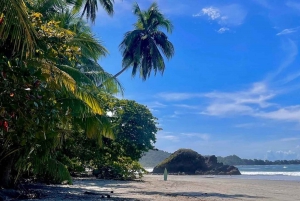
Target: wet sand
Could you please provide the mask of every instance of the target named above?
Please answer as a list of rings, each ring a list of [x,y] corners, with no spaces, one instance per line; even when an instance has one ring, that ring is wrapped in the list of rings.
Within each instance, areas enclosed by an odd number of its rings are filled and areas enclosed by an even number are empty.
[[[202,176],[172,175],[168,175],[168,181],[163,181],[163,175],[147,175],[140,181],[122,181],[90,179],[78,179],[74,180],[74,185],[35,185],[36,191],[40,192],[42,196],[41,200],[123,200],[134,201],[138,200],[145,201],[168,201],[173,200],[192,201],[196,200],[211,201],[229,200],[264,201],[293,201],[300,200],[300,181],[277,181],[265,180],[239,179],[232,177],[223,178],[211,176]],[[102,194],[111,196],[111,198],[102,198]]]

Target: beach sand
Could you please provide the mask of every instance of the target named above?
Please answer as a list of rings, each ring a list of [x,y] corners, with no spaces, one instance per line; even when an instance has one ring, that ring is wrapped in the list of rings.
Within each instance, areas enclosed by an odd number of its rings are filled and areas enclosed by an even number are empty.
[[[86,179],[78,179],[74,180],[74,185],[35,185],[36,190],[42,194],[41,200],[115,200],[134,201],[138,200],[147,201],[153,200],[158,201],[168,201],[172,200],[187,201],[201,200],[206,201],[234,200],[269,201],[293,201],[300,200],[300,181],[278,181],[264,180],[242,179],[238,179],[234,177],[229,177],[223,178],[212,176],[202,176],[172,175],[168,175],[168,181],[163,181],[163,175],[145,175],[141,181],[116,181],[112,180]],[[112,198],[101,198],[101,194],[109,194]],[[92,194],[84,194],[87,192]]]

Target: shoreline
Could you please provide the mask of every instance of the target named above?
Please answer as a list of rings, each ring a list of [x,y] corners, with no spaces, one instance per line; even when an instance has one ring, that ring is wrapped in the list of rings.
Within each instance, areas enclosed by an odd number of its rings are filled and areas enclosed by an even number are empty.
[[[240,178],[230,177],[223,178],[218,176],[208,175],[203,176],[187,175],[169,175],[167,181],[163,181],[163,175],[145,175],[141,181],[127,181],[103,180],[92,178],[88,178],[74,179],[74,185],[39,185],[37,184],[31,185],[35,191],[40,192],[42,196],[39,200],[43,201],[56,200],[101,200],[101,193],[109,194],[111,198],[102,198],[106,200],[143,201],[148,201],[152,200],[159,201],[164,201],[179,200],[188,201],[201,200],[205,201],[234,200],[261,200],[270,201],[276,200],[280,201],[284,200],[291,201],[299,199],[300,195],[300,181],[288,181],[244,179]],[[87,194],[84,192],[90,192],[93,194]]]

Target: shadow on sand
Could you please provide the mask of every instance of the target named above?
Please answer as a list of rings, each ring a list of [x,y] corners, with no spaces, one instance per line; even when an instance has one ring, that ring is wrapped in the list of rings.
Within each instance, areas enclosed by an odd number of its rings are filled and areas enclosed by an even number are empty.
[[[225,198],[238,199],[245,198],[260,199],[264,198],[265,197],[258,196],[254,196],[239,194],[230,194],[212,193],[193,192],[182,192],[170,193],[155,191],[150,192],[148,191],[134,191],[134,193],[142,194],[147,195],[154,195],[167,196],[176,197],[178,196],[200,198],[212,197]]]

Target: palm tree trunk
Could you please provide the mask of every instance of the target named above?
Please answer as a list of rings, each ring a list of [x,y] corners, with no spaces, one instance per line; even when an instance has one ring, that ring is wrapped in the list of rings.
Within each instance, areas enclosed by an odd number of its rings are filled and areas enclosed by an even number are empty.
[[[122,70],[115,74],[112,78],[114,79],[124,72],[127,68],[123,68]]]
[[[115,79],[116,78],[126,70],[128,68],[123,68],[122,70],[117,73],[111,78],[108,79]],[[99,88],[100,88],[104,85],[102,84],[106,81],[102,82],[99,86]]]

